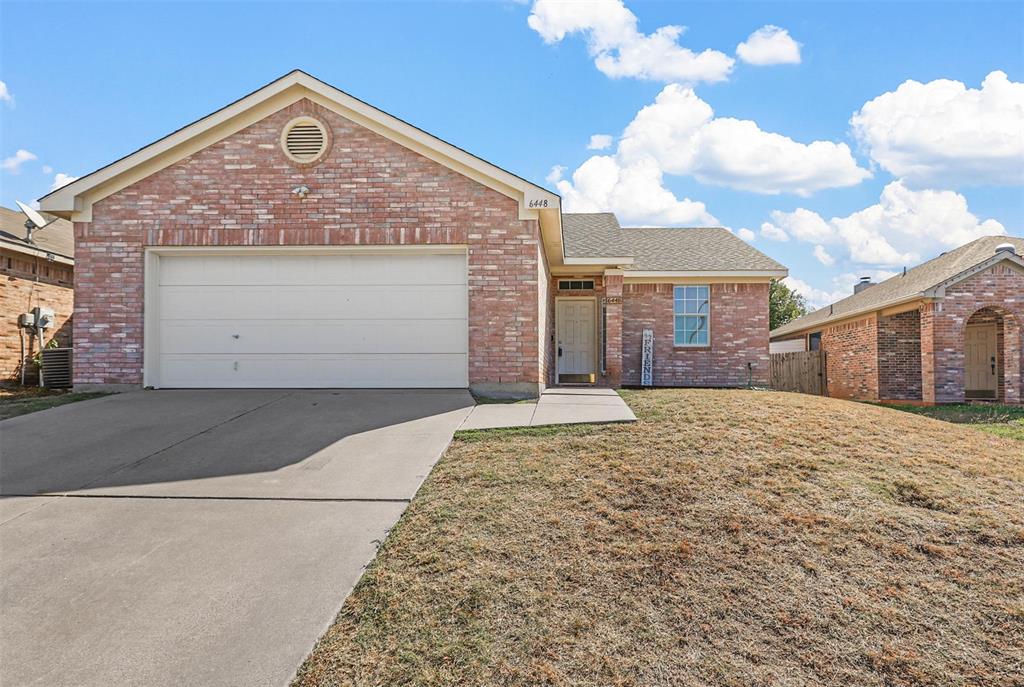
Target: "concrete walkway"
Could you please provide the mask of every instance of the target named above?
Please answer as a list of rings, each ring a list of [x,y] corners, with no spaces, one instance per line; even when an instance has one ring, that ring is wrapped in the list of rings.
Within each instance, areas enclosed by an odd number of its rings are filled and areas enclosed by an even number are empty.
[[[636,421],[635,415],[618,394],[612,389],[584,387],[556,387],[545,390],[536,403],[485,404],[476,406],[458,429],[465,430],[569,424],[630,422]]]

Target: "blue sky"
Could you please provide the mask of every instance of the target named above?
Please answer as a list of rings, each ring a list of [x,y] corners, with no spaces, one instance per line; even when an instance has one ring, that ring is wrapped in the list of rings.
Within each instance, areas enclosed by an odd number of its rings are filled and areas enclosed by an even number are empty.
[[[624,224],[722,224],[790,267],[793,282],[818,304],[845,292],[856,275],[886,275],[984,233],[1024,233],[1024,4],[970,2],[677,3],[663,2],[552,3],[541,2],[203,3],[0,2],[0,159],[0,204],[35,199],[47,193],[57,179],[82,175],[232,101],[297,67],[529,179],[562,192],[567,210],[616,210]],[[594,134],[610,136],[607,148],[586,149]],[[852,127],[851,118],[874,99],[876,104]]]

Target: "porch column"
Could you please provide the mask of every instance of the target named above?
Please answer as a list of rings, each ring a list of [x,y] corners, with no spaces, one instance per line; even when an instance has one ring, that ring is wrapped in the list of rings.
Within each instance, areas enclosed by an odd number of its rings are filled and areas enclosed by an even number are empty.
[[[936,401],[935,354],[935,333],[934,328],[935,320],[934,303],[929,302],[921,305],[920,313],[921,390],[922,400],[925,404],[934,405]]]
[[[610,269],[604,271],[605,305],[605,347],[606,377],[609,384],[613,387],[621,386],[622,370],[622,337],[623,315],[623,271]]]
[[[1022,325],[1015,315],[1005,312],[1002,314],[1003,320],[1003,347],[1004,403],[1021,403],[1024,391],[1022,387],[1022,348],[1024,336]]]

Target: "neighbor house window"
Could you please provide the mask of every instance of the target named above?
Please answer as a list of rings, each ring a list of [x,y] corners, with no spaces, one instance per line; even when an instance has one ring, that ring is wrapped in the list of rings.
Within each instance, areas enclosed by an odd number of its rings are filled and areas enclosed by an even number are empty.
[[[558,283],[558,290],[593,290],[595,284],[593,280],[560,280]]]
[[[674,291],[674,345],[679,346],[709,346],[709,286],[675,286]]]

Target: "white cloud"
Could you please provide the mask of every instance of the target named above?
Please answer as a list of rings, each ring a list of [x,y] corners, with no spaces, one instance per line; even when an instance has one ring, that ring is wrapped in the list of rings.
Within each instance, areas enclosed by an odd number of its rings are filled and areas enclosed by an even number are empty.
[[[751,230],[747,228],[739,228],[736,233],[740,239],[748,242],[752,242],[756,240],[756,234]]]
[[[813,254],[816,259],[822,264],[826,266],[831,266],[835,264],[835,258],[827,252],[824,246],[819,244],[814,246]]]
[[[587,212],[610,211],[615,213],[624,225],[690,225],[717,226],[719,222],[707,209],[703,203],[686,199],[681,200],[664,187],[661,169],[654,160],[646,159],[623,167],[614,156],[592,156],[574,172],[571,180],[559,181],[557,185],[567,212]]]
[[[884,270],[866,270],[859,273],[843,273],[832,278],[830,288],[818,288],[801,279],[791,276],[784,278],[783,282],[793,290],[803,296],[812,309],[818,309],[850,296],[854,293],[854,286],[862,276],[869,277],[875,284],[897,275],[896,272]]]
[[[595,150],[604,150],[610,147],[613,142],[613,138],[611,135],[603,134],[595,134],[590,137],[590,139],[586,149]]]
[[[77,180],[79,177],[69,175],[60,171],[55,176],[50,189],[51,192]]]
[[[22,165],[26,162],[36,160],[37,156],[29,151],[22,149],[18,149],[14,155],[3,159],[0,163],[0,168],[12,174],[18,174]]]
[[[13,104],[13,97],[4,81],[0,81],[0,101],[5,102],[9,104]]]
[[[619,144],[618,154],[625,163],[652,156],[668,174],[690,174],[702,182],[765,194],[792,193],[805,196],[821,189],[856,185],[870,176],[870,172],[858,166],[847,144],[820,140],[805,145],[782,135],[761,130],[754,121],[715,117],[712,108],[691,89],[671,83],[660,92],[653,103],[641,109],[626,129]]]
[[[771,25],[766,25],[751,34],[746,40],[737,46],[736,53],[741,60],[749,64],[760,66],[783,64],[799,64],[801,60],[800,50],[801,45],[791,37],[786,29]]]
[[[611,78],[629,77],[654,80],[692,83],[725,81],[734,66],[734,59],[719,51],[708,49],[698,53],[680,45],[678,41],[685,27],[670,25],[659,28],[649,35],[639,32],[637,17],[619,0],[583,0],[572,2],[561,0],[536,0],[527,23],[548,43],[559,43],[567,34],[585,33],[589,51],[598,69]]]
[[[826,222],[818,213],[801,208],[793,212],[771,212],[772,222],[763,224],[761,233],[768,237],[791,236],[799,240],[838,247],[850,261],[867,265],[891,266],[912,265],[943,250],[957,247],[982,236],[1006,234],[1004,226],[993,218],[981,221],[969,211],[966,198],[952,190],[927,190],[916,191],[908,188],[900,179],[887,185],[883,190],[878,203],[844,217],[834,217]]]
[[[554,185],[558,183],[563,177],[566,167],[561,165],[553,165],[545,178],[547,183]]]
[[[762,236],[771,240],[783,242],[788,241],[789,237],[785,230],[777,226],[767,222],[766,222],[761,225],[760,232]]]
[[[1011,185],[1024,183],[1024,83],[1011,82],[1003,71],[992,71],[983,81],[980,89],[969,89],[961,81],[937,80],[924,84],[911,80],[905,81],[895,91],[885,93],[867,103],[850,119],[854,134],[877,163],[891,173],[915,185],[931,184],[970,185],[990,184]]]

